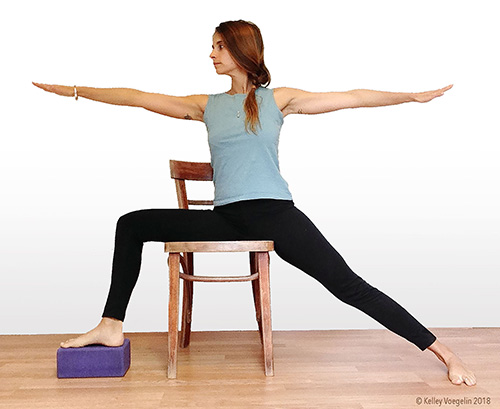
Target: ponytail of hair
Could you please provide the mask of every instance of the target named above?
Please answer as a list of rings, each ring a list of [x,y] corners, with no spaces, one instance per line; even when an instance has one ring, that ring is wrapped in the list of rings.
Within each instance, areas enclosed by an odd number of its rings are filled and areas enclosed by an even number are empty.
[[[250,131],[255,134],[257,133],[257,127],[260,126],[259,112],[259,108],[258,103],[256,96],[256,89],[262,85],[267,86],[270,82],[270,74],[262,61],[261,73],[257,77],[256,75],[248,74],[249,79],[252,83],[252,87],[246,98],[245,97],[244,110],[246,115],[245,120],[245,128],[247,132]]]

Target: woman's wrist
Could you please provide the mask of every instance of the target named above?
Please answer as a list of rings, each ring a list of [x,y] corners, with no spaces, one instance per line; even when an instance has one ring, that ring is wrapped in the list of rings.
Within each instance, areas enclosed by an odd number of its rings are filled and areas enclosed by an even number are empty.
[[[408,93],[408,101],[406,102],[417,102],[417,99],[415,93]]]

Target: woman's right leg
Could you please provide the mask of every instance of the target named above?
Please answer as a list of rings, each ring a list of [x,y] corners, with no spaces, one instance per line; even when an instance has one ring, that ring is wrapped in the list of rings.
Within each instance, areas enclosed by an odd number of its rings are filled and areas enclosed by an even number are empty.
[[[112,279],[110,289],[103,316],[117,319],[123,321],[125,317],[125,312],[131,295],[139,275],[142,251],[144,242],[195,241],[224,240],[234,240],[241,238],[235,228],[227,222],[225,218],[210,210],[158,209],[136,211],[122,216],[117,223],[112,271]]]
[[[150,241],[160,242],[179,241],[237,240],[244,238],[236,227],[219,214],[211,210],[157,209],[133,211],[121,217],[117,222],[111,284],[107,300],[100,324],[95,328],[82,336],[62,343],[62,347],[78,347],[94,343],[112,346],[122,345],[123,341],[122,324],[129,301],[139,275],[141,263],[143,244]]]

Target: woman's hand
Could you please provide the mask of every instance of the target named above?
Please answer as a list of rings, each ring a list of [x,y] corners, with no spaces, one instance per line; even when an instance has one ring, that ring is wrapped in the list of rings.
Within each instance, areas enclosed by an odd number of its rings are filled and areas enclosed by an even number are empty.
[[[74,87],[72,86],[55,85],[43,84],[33,82],[33,86],[34,85],[48,92],[54,93],[58,95],[69,97],[73,97],[74,95]]]
[[[437,90],[418,93],[414,93],[413,95],[414,99],[415,102],[419,102],[423,103],[428,102],[437,97],[444,95],[444,93],[453,87],[453,84],[448,86]]]

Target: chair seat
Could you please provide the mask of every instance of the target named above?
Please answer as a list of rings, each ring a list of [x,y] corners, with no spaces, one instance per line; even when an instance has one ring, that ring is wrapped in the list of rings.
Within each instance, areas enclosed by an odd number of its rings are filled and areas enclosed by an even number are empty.
[[[274,241],[190,241],[188,242],[169,242],[165,243],[165,252],[179,253],[182,252],[265,252],[274,250]]]

